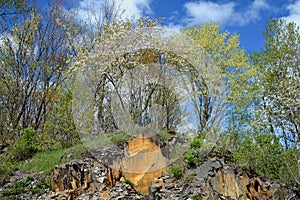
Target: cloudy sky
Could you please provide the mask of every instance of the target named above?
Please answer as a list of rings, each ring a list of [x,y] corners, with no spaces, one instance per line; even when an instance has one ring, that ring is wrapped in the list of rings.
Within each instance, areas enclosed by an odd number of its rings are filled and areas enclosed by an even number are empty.
[[[265,28],[267,20],[271,18],[283,18],[289,21],[293,21],[300,25],[300,0],[215,0],[130,0],[114,0],[120,9],[124,11],[122,15],[123,18],[130,17],[139,18],[143,16],[156,17],[164,17],[164,26],[174,30],[179,30],[183,27],[187,27],[191,25],[200,25],[206,22],[220,22],[222,30],[225,30],[236,33],[240,35],[241,44],[245,49],[250,51],[255,50],[259,50],[263,44],[263,40],[262,33]],[[71,0],[65,0],[71,5],[79,10],[79,15],[83,17],[92,12],[94,13],[101,8],[104,0],[83,0],[79,1]]]

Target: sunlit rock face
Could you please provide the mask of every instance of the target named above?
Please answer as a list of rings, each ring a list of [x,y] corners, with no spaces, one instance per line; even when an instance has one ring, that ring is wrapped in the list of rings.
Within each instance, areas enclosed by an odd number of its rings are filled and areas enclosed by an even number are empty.
[[[74,199],[78,200],[87,199],[173,199],[189,199],[202,197],[200,198],[204,200],[219,199],[251,200],[258,199],[266,200],[273,199],[289,199],[293,200],[300,199],[300,189],[286,187],[278,183],[264,177],[254,174],[231,163],[227,163],[225,157],[219,157],[213,153],[205,153],[206,157],[202,164],[194,168],[186,169],[184,176],[179,180],[175,180],[171,173],[164,173],[168,169],[169,161],[162,153],[163,145],[159,136],[152,131],[145,131],[128,141],[122,150],[114,145],[95,150],[91,156],[78,160],[74,160],[64,164],[57,166],[52,170],[51,179],[51,187],[49,191],[40,198],[26,198],[29,199],[53,199],[57,200],[66,199]]]
[[[143,194],[148,194],[148,187],[152,184],[154,179],[158,178],[163,175],[163,173],[167,171],[168,167],[169,160],[162,155],[161,148],[161,142],[159,137],[153,130],[149,130],[141,133],[134,138],[129,141],[125,150],[125,154],[124,158],[121,163],[121,169],[123,173],[124,178],[131,181],[135,186],[138,191]]]

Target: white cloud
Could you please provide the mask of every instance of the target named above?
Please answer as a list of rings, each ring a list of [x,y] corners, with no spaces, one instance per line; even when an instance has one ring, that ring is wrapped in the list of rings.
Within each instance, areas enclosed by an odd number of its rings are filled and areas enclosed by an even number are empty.
[[[166,29],[172,31],[170,32],[174,31],[172,32],[178,32],[178,33],[182,31],[180,30],[184,27],[183,26],[179,24],[170,23],[168,24],[164,26],[162,26]]]
[[[284,19],[288,22],[295,22],[299,27],[300,25],[300,0],[296,1],[294,4],[290,4],[286,7],[287,9],[288,11],[289,9],[289,15],[286,17],[281,18]]]
[[[142,17],[143,16],[152,12],[150,6],[150,4],[152,0],[111,0],[108,2],[115,2],[116,10],[117,8],[118,18],[122,19],[131,18],[137,19]],[[104,2],[106,1],[100,0],[80,0],[79,5],[76,9],[78,10],[78,17],[83,20],[88,20],[93,24],[94,24],[100,19],[102,19],[104,7]]]
[[[216,3],[209,1],[203,1],[201,0],[197,2],[189,2],[184,4],[184,8],[186,9],[187,18],[187,22],[193,24],[197,25],[202,24],[205,22],[218,22],[222,24],[229,25],[238,25],[242,26],[260,18],[261,11],[266,10],[271,8],[265,0],[255,0],[242,11],[238,11],[236,3],[232,2],[224,3]]]
[[[119,0],[117,1],[116,1],[119,6],[124,9],[125,12],[124,13],[122,17],[123,18],[128,18],[135,17],[135,19],[141,18],[142,16],[146,14],[150,14],[152,12],[150,6],[150,4],[152,0]]]
[[[231,2],[230,3],[222,4],[213,3],[213,2],[200,1],[198,2],[189,2],[183,5],[186,8],[187,14],[189,18],[190,23],[197,24],[203,24],[201,23],[212,21],[217,22],[224,21],[228,21],[233,14],[234,16],[234,10],[235,4]]]
[[[265,0],[255,0],[249,7],[245,13],[243,17],[243,21],[247,22],[245,23],[252,21],[252,20],[256,20],[260,18],[260,13],[261,11],[271,9],[271,8]]]

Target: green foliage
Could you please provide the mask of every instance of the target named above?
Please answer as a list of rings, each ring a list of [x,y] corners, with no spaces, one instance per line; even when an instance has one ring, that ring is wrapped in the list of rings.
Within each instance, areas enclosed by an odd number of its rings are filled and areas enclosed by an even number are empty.
[[[82,157],[82,155],[86,153],[86,149],[82,144],[78,144],[78,145],[72,147],[66,148],[62,148],[40,152],[38,152],[32,157],[31,162],[24,162],[18,163],[16,164],[19,169],[22,170],[36,172],[42,172],[47,175],[49,175],[54,166],[59,164],[62,163],[67,162],[73,159],[77,159]]]
[[[251,77],[251,70],[249,70],[248,59],[246,54],[243,49],[240,48],[239,35],[221,31],[218,23],[209,24],[208,22],[203,25],[198,27],[194,27],[184,30],[184,33],[195,43],[200,45],[204,51],[202,54],[207,56],[210,58],[202,58],[202,62],[205,62],[204,66],[198,65],[196,71],[197,76],[192,79],[193,84],[192,89],[195,111],[197,118],[198,132],[202,132],[213,127],[216,128],[220,128],[220,122],[226,119],[226,113],[223,111],[229,109],[228,103],[242,103],[243,93],[249,86],[248,81]]]
[[[25,180],[19,180],[14,182],[12,186],[13,187],[8,188],[3,191],[3,195],[10,198],[14,198],[16,196],[26,192],[30,191],[34,194],[36,194],[42,191],[41,188],[32,188],[31,186],[32,178],[29,178],[29,177]]]
[[[158,132],[157,130],[157,133],[161,138],[164,143],[167,143],[170,137],[170,133],[167,131],[163,130],[159,130]]]
[[[72,111],[72,93],[64,88],[62,88],[52,95],[56,96],[57,101],[53,104],[52,108],[48,113],[46,121],[43,128],[43,134],[39,135],[39,142],[40,140],[39,149],[44,150],[51,149],[49,148],[58,142],[63,147],[69,147],[78,143],[79,141],[79,136],[74,123]]]
[[[299,55],[300,36],[299,27],[293,22],[287,22],[284,20],[276,20],[272,19],[268,21],[264,34],[265,40],[264,46],[260,52],[254,52],[251,56],[252,70],[253,70],[251,83],[248,91],[244,93],[244,103],[239,105],[235,105],[238,112],[232,113],[229,131],[233,139],[234,158],[238,164],[265,176],[289,185],[299,185],[300,167],[299,145],[300,141],[299,124],[299,84],[299,68],[300,62]]]
[[[199,158],[198,154],[203,150],[203,139],[205,138],[205,134],[202,134],[199,136],[194,137],[190,143],[190,150],[188,151],[184,154],[184,158],[191,167],[199,166],[203,161],[203,158]]]
[[[68,19],[67,14],[60,9],[59,1],[53,2],[47,11],[38,9],[36,2],[29,0],[24,1],[20,0],[8,1],[0,1],[0,8],[1,20],[1,28],[6,28],[6,34],[1,35],[0,56],[0,92],[1,96],[0,109],[1,110],[0,119],[1,142],[8,143],[13,139],[11,133],[15,130],[20,130],[29,127],[39,132],[43,129],[44,124],[53,105],[61,100],[63,103],[63,98],[57,98],[56,91],[67,85],[66,80],[69,78],[65,72],[67,68],[67,61],[72,50],[74,54],[74,48],[70,49],[71,41],[67,39],[66,32],[57,24],[55,19],[60,18]],[[19,17],[19,15],[25,11],[29,13]],[[9,10],[7,17],[6,19],[5,12]],[[31,4],[34,8],[31,11]],[[56,126],[61,125],[57,122]],[[48,137],[44,138],[47,142]]]
[[[15,170],[17,170],[16,162],[19,162],[16,160],[11,158],[10,155],[5,155],[3,156],[2,154],[0,165],[0,177],[10,176]]]
[[[124,145],[131,137],[131,135],[126,133],[120,132],[116,132],[114,133],[108,135],[110,136],[108,136],[113,144],[114,144],[120,147],[124,147]]]
[[[299,150],[295,148],[291,148],[291,149],[286,150],[281,154],[282,158],[281,159],[282,161],[280,167],[280,178],[279,180],[288,185],[300,185],[300,181],[299,166],[298,160],[300,157],[300,152]]]
[[[192,199],[195,200],[202,200],[202,197],[199,195],[195,195],[197,196],[193,196]]]
[[[169,174],[170,172],[176,180],[179,180],[183,175],[183,170],[181,166],[170,166],[169,170]]]
[[[190,143],[190,147],[193,149],[197,149],[202,147],[203,145],[203,139],[205,139],[205,134],[201,134],[200,136],[194,137]]]
[[[276,20],[272,19],[269,20],[264,33],[265,39],[265,44],[261,52],[257,52],[251,57],[253,63],[257,69],[257,73],[254,84],[256,86],[255,91],[256,95],[254,111],[255,115],[255,124],[265,131],[282,138],[282,141],[286,148],[297,147],[300,142],[299,124],[300,120],[299,110],[300,104],[299,88],[300,82],[299,76],[300,72],[299,67],[300,63],[299,54],[300,36],[300,31],[298,26],[293,22],[287,22],[284,20]]]
[[[35,131],[31,129],[25,128],[22,132],[20,137],[17,139],[12,148],[12,155],[14,159],[21,160],[25,160],[32,157],[37,150],[35,141],[35,137],[36,133]]]
[[[184,158],[190,166],[194,167],[197,166],[201,165],[203,163],[203,159],[198,157],[198,155],[197,151],[189,151],[185,153]]]
[[[258,173],[266,176],[275,180],[278,180],[280,177],[280,170],[284,161],[282,158],[282,154],[283,150],[282,145],[271,135],[266,133],[262,133],[251,137],[247,135],[242,136],[244,139],[239,143],[238,148],[234,153],[234,157],[239,165],[247,168]]]
[[[134,184],[129,180],[127,179],[126,178],[125,183],[128,184],[133,188],[134,188]]]

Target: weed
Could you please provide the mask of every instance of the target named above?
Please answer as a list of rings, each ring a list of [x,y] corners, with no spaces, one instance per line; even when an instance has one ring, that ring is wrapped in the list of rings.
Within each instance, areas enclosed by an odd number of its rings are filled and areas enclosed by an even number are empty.
[[[183,174],[183,170],[181,166],[170,166],[169,171],[174,177],[177,181],[179,179],[181,178]]]
[[[126,179],[125,182],[127,184],[129,184],[133,189],[134,185],[130,180]]]
[[[201,165],[203,163],[203,159],[198,157],[198,151],[189,151],[184,154],[184,158],[191,167],[192,165],[192,167]]]
[[[195,200],[202,200],[202,197],[199,195],[195,195],[197,196],[193,196],[192,199]]]
[[[167,143],[169,138],[170,138],[170,133],[164,130],[159,130],[157,133],[161,138],[164,143]]]

